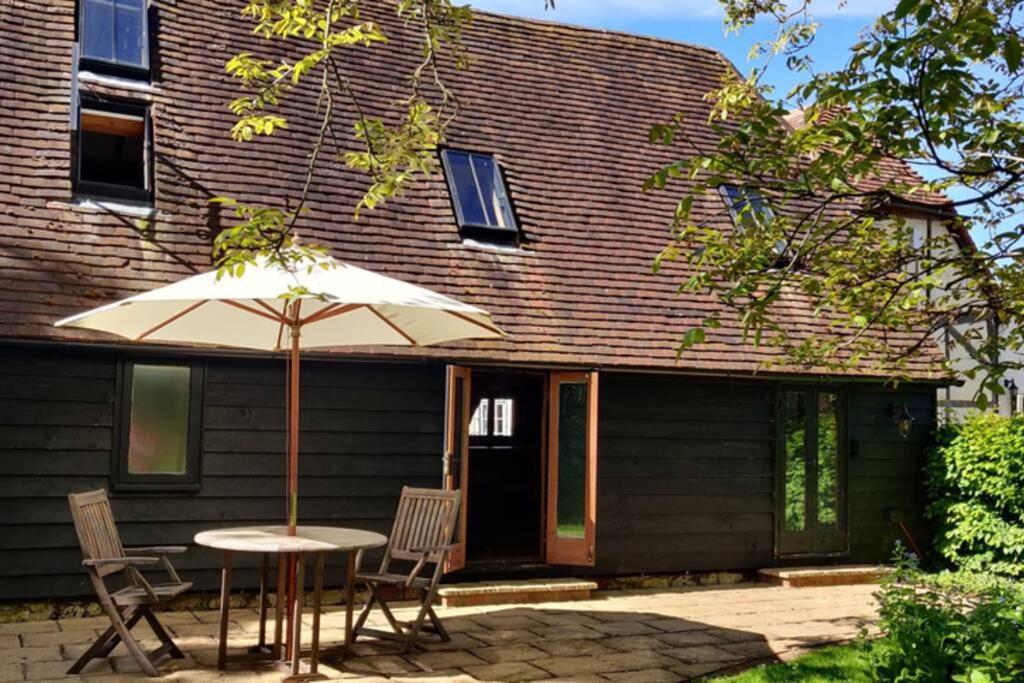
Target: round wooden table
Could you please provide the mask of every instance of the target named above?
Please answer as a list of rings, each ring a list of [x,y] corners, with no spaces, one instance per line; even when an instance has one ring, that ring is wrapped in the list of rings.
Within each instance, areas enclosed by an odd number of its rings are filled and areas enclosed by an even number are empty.
[[[317,672],[319,660],[319,627],[325,555],[336,552],[347,552],[347,569],[345,586],[346,612],[345,645],[351,645],[355,578],[359,553],[386,545],[388,537],[374,532],[340,527],[298,526],[294,536],[289,535],[286,526],[253,526],[209,530],[196,534],[195,544],[223,551],[224,558],[221,583],[218,669],[224,669],[227,661],[227,630],[230,607],[230,586],[233,553],[252,553],[262,555],[262,565],[259,608],[260,619],[258,644],[251,652],[257,655],[269,654],[275,659],[281,659],[284,598],[286,587],[286,568],[290,563],[289,558],[294,556],[297,567],[295,581],[295,600],[289,619],[290,630],[288,644],[291,655],[291,675],[284,680],[308,680],[325,678]],[[315,557],[313,622],[309,673],[300,673],[302,598],[307,555]],[[275,612],[275,629],[273,645],[268,649],[266,642],[266,626],[269,556],[278,555],[277,598]]]

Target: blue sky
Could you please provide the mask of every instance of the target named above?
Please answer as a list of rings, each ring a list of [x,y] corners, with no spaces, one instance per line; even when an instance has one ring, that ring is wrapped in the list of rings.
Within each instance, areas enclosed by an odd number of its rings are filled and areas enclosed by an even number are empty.
[[[752,43],[769,38],[772,27],[766,22],[737,34],[725,35],[722,22],[723,16],[718,0],[556,0],[555,10],[544,10],[544,0],[468,0],[475,8],[585,26],[617,30],[699,44],[719,49],[746,74],[752,65],[746,58]],[[819,0],[815,4],[815,17],[821,25],[811,53],[818,68],[824,70],[841,66],[846,60],[849,47],[857,42],[858,32],[880,14],[894,5],[894,1],[880,0]],[[776,86],[778,94],[787,91],[795,83],[784,68],[774,68],[769,75],[769,82]]]

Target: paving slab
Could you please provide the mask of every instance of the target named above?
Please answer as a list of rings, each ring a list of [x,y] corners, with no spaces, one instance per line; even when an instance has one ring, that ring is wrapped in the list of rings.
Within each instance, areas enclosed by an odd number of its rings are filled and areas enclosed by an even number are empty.
[[[445,681],[472,683],[539,680],[582,683],[686,681],[724,670],[732,671],[763,661],[785,661],[822,645],[851,640],[875,619],[874,585],[793,588],[742,584],[729,586],[604,591],[585,601],[564,601],[436,609],[452,636],[452,641],[428,640],[414,653],[402,654],[394,642],[360,639],[346,659],[324,661],[322,671],[329,679],[365,683],[431,683]],[[64,672],[108,624],[103,618],[87,617],[80,619],[0,624],[0,683],[55,681],[118,683],[140,680],[142,674],[122,644],[105,660],[93,662],[82,677],[64,677]],[[280,681],[280,672],[265,664],[232,664],[224,673],[216,670],[218,612],[213,610],[159,614],[187,658],[160,663],[163,679],[177,683],[201,683],[207,681]],[[237,609],[229,624],[229,653],[239,653],[255,640],[257,613],[251,609]],[[323,616],[321,642],[328,648],[342,639],[343,613],[331,606]],[[156,646],[154,635],[141,623],[135,631],[146,646]],[[415,614],[414,605],[398,605],[395,616],[405,621]],[[372,622],[385,625],[376,613]]]

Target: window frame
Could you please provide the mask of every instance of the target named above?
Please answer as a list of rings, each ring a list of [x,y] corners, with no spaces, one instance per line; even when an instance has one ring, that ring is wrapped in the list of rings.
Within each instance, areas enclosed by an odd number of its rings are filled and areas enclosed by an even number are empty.
[[[77,0],[76,4],[77,18],[76,24],[79,49],[79,68],[109,75],[148,80],[151,74],[151,52],[150,19],[149,14],[151,9],[149,0],[143,0],[141,9],[143,45],[142,50],[142,65],[101,58],[86,56],[84,52],[86,27],[85,14],[85,0]],[[110,0],[114,8],[115,17],[117,0]],[[112,29],[112,34],[116,42],[115,29]]]
[[[742,209],[737,209],[737,205],[742,202],[751,207],[750,213],[753,218],[757,212],[754,208],[754,200],[758,201],[768,213],[769,218],[774,217],[774,211],[767,199],[758,189],[732,183],[723,183],[718,186],[718,191],[728,210],[734,225],[738,229],[744,229]],[[738,201],[733,201],[729,193],[731,188],[743,196]],[[757,196],[752,197],[751,193]]]
[[[521,228],[509,188],[505,171],[494,154],[457,148],[443,147],[439,151],[450,199],[459,229],[461,237],[478,238],[493,242],[517,242],[521,234]],[[507,207],[507,218],[511,223],[509,228],[466,221],[449,157],[451,153],[467,155],[471,161],[474,157],[487,158],[493,163],[500,181],[494,188]],[[479,181],[476,186],[479,192]]]
[[[192,361],[163,357],[141,357],[130,359],[123,359],[118,362],[116,384],[117,382],[111,470],[112,490],[121,491],[195,492],[201,488],[202,445],[205,409],[205,364],[199,361]],[[137,474],[129,472],[128,465],[132,401],[133,370],[136,365],[148,365],[186,367],[190,369],[190,376],[186,470],[184,474]]]
[[[153,187],[153,178],[152,129],[150,107],[148,103],[117,100],[103,100],[82,95],[78,103],[75,121],[76,127],[74,132],[75,154],[72,182],[75,195],[104,200],[124,200],[152,204],[154,196]],[[82,117],[83,111],[138,116],[143,119],[143,174],[144,188],[140,188],[88,180],[82,180],[83,142]]]

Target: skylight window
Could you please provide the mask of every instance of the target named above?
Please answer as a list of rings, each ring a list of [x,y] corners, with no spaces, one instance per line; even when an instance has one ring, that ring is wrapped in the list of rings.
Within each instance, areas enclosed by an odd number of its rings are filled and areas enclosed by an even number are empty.
[[[500,167],[493,156],[446,149],[442,153],[442,159],[460,230],[472,232],[485,232],[492,236],[514,237],[518,231]]]
[[[755,189],[733,185],[720,185],[719,190],[737,227],[764,224],[770,222],[774,216],[771,208],[766,199]]]
[[[81,58],[89,67],[108,71],[133,73],[147,72],[149,68],[149,54],[146,0],[79,0]]]
[[[729,211],[735,226],[745,230],[761,228],[768,226],[774,218],[774,213],[769,203],[757,189],[741,186],[724,184],[719,186],[719,191]],[[775,252],[781,258],[786,254],[788,245],[786,239],[779,239],[775,245]]]

